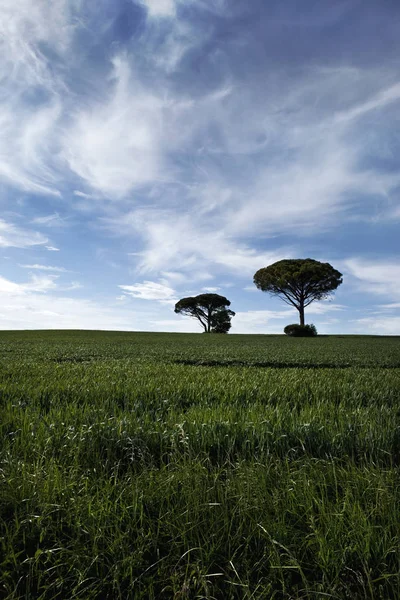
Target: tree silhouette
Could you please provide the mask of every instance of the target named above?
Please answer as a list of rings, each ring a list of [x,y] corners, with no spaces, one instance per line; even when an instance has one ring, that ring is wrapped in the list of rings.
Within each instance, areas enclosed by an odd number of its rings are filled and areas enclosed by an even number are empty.
[[[313,301],[325,299],[342,283],[342,274],[329,264],[306,258],[308,259],[289,259],[279,261],[267,267],[259,269],[254,276],[254,282],[258,289],[276,296],[299,311],[300,324],[305,325],[304,311]]]
[[[236,314],[228,308],[231,303],[226,297],[211,293],[207,293],[192,297],[187,297],[180,300],[176,303],[174,313],[187,315],[197,319],[204,329],[204,332],[227,333],[231,326],[230,320]]]

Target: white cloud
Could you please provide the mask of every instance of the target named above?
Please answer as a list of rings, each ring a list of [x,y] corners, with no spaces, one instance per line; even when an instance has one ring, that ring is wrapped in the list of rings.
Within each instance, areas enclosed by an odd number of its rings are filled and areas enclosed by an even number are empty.
[[[385,259],[379,260],[369,260],[365,258],[352,258],[344,261],[344,267],[349,274],[353,279],[357,287],[363,292],[386,296],[388,301],[400,299],[400,289],[398,284],[400,277],[400,260],[391,260]]]
[[[386,89],[382,90],[375,94],[372,98],[357,105],[336,115],[336,119],[338,122],[345,121],[349,121],[358,118],[371,111],[383,108],[392,103],[400,100],[400,83],[396,83]]]
[[[54,135],[58,118],[60,114],[60,104],[56,100],[34,111],[28,111],[25,105],[12,97],[5,102],[0,102],[1,115],[0,120],[0,179],[25,191],[59,196],[60,192],[57,189],[56,175],[52,168],[52,158]]]
[[[91,199],[95,197],[91,194],[86,193],[78,190],[74,190],[73,193],[75,196],[84,198],[89,199]]]
[[[236,334],[282,334],[284,326],[294,320],[296,311],[288,309],[289,310],[268,310],[238,311],[232,319],[232,324],[231,333]],[[162,331],[190,332],[201,333],[202,329],[198,322],[194,319],[187,317],[176,316],[175,318],[159,318],[152,321],[155,330]]]
[[[20,264],[19,266],[26,269],[37,270],[49,271],[58,272],[62,272],[64,273],[69,271],[63,267],[52,266],[48,265],[34,264]]]
[[[232,333],[256,333],[254,334],[282,333],[283,327],[282,323],[271,323],[271,321],[280,321],[285,319],[289,322],[293,321],[294,316],[298,313],[295,309],[286,309],[284,310],[265,310],[241,311],[236,312],[236,316],[232,318]]]
[[[49,215],[39,216],[32,219],[32,224],[53,228],[54,227],[64,227],[66,223],[64,218],[62,218],[58,213],[54,213]]]
[[[310,71],[296,86],[286,79],[271,82],[268,96],[254,99],[251,86],[240,90],[223,82],[218,90],[198,98],[171,100],[164,105],[163,117],[164,131],[171,132],[169,147],[164,144],[162,135],[158,138],[159,164],[166,163],[169,153],[190,149],[192,158],[184,184],[154,186],[150,200],[152,208],[131,209],[107,221],[116,235],[142,235],[143,249],[135,253],[139,258],[137,265],[139,271],[157,273],[173,270],[178,263],[180,273],[194,273],[200,269],[214,274],[224,269],[250,277],[258,267],[298,254],[290,247],[270,251],[259,251],[254,246],[254,238],[259,239],[264,247],[276,247],[274,236],[280,233],[296,233],[296,241],[318,231],[331,228],[345,216],[364,219],[368,213],[368,198],[374,196],[374,206],[381,198],[383,210],[400,180],[399,174],[359,167],[365,152],[363,137],[365,123],[359,121],[368,117],[371,108],[349,115],[359,107],[364,93],[372,96],[375,109],[383,110],[389,100],[395,104],[397,87],[390,84],[387,74],[345,68]],[[314,97],[323,98],[316,110],[309,99]],[[224,166],[229,159],[229,167],[215,168],[220,156]],[[347,112],[350,118],[337,120],[337,115]],[[212,124],[217,134],[205,136]],[[352,83],[357,76],[360,82],[358,91]],[[342,113],[332,109],[343,106]]]
[[[64,297],[51,297],[33,292],[21,294],[10,284],[5,292],[0,278],[3,300],[0,312],[0,329],[69,329],[73,328],[86,329],[117,329],[128,330],[135,326],[140,329],[136,314],[122,314],[98,303],[89,300],[75,299]]]
[[[118,287],[124,291],[124,293],[136,298],[143,300],[156,300],[165,303],[174,303],[177,301],[175,293],[175,290],[168,286],[164,280],[160,283],[149,281],[145,281],[142,283],[138,283],[131,285],[119,285]]]
[[[71,283],[65,286],[59,286],[59,289],[62,291],[71,291],[81,289],[84,287],[80,282],[76,281],[72,281]]]
[[[394,302],[396,303],[392,303],[379,305],[379,308],[382,309],[387,310],[391,310],[400,309],[400,302]]]
[[[187,280],[187,276],[184,275],[184,274],[177,271],[162,271],[161,274],[164,279],[170,282],[174,285],[184,284]]]
[[[5,278],[0,276],[0,293],[6,292],[11,293],[17,296],[26,296],[32,294],[46,294],[49,292],[57,291],[57,293],[67,291],[72,291],[83,288],[79,282],[74,281],[64,285],[60,285],[58,282],[59,275],[53,274],[40,274],[31,274],[29,281],[22,283],[15,283]],[[35,264],[29,268],[35,268]]]
[[[192,0],[142,0],[142,4],[147,7],[147,12],[149,19],[147,25],[149,34],[146,38],[145,45],[146,60],[151,61],[154,70],[160,73],[169,75],[178,69],[181,62],[188,51],[206,42],[207,36],[204,29],[200,37],[199,29],[193,21],[178,18],[177,7]],[[165,18],[169,19],[166,27]]]
[[[71,8],[77,3],[66,0],[36,0],[32,3],[28,0],[3,0],[1,8],[0,33],[0,51],[2,58],[0,66],[0,79],[2,87],[0,106],[0,179],[7,183],[25,191],[44,194],[60,195],[58,188],[58,175],[55,165],[57,138],[62,107],[59,91],[65,86],[57,76],[47,56],[47,52],[60,59],[64,56],[69,46],[74,28],[71,24]],[[41,98],[32,106],[27,99],[27,93]]]
[[[142,4],[146,6],[150,17],[174,17],[176,13],[176,0],[142,0]]]
[[[370,334],[383,335],[400,335],[400,316],[388,316],[383,314],[382,316],[376,315],[352,321],[355,325],[355,333],[358,333],[366,335]]]
[[[19,294],[23,293],[23,289],[20,285],[6,279],[1,276],[0,277],[0,293],[3,294],[8,294],[6,293],[13,294]]]
[[[70,22],[70,9],[77,3],[70,0],[36,0],[32,2],[28,0],[2,0],[2,17],[0,23],[0,46],[2,58],[1,67],[1,79],[11,79],[20,85],[25,84],[41,84],[54,85],[54,75],[49,66],[43,50],[43,44],[47,45],[58,54],[63,54],[68,47],[73,31],[73,27]]]
[[[46,293],[57,288],[56,280],[58,276],[54,275],[37,275],[33,274],[29,282],[24,284],[19,285],[22,292],[27,292]]]
[[[296,309],[289,308],[280,310],[262,310],[238,311],[232,321],[232,333],[276,334],[282,334],[285,326],[290,323],[298,322],[298,313]],[[330,303],[320,303],[318,304],[313,304],[307,309],[307,313],[316,314],[323,314],[327,313],[331,310],[336,311],[343,309],[339,306],[326,306]],[[331,325],[338,321],[332,318],[324,322],[317,325]],[[313,306],[316,310],[310,310]],[[286,322],[282,323],[283,319]]]
[[[343,305],[333,303],[330,301],[314,301],[311,305],[306,308],[306,314],[314,314],[319,315],[328,313],[333,312],[344,311],[347,307]]]
[[[187,317],[180,317],[178,316],[174,319],[170,319],[166,318],[162,319],[158,318],[151,321],[152,328],[156,331],[176,332],[183,333],[202,333],[202,329],[198,321]]]
[[[29,282],[18,284],[8,280],[5,278],[0,276],[0,292],[5,294],[9,293],[14,294],[17,296],[24,295],[28,292],[45,293],[56,288],[56,276],[32,275]]]
[[[137,307],[133,308],[118,306],[108,301],[95,301],[84,298],[70,298],[59,293],[67,290],[56,286],[54,277],[34,277],[28,282],[19,284],[0,276],[0,291],[2,299],[0,310],[0,329],[89,329],[112,330],[148,330],[147,324],[156,318],[154,311],[140,311]]]
[[[50,246],[46,245],[45,248],[49,251],[54,251],[52,252],[56,251],[56,252],[60,251],[59,248],[52,246]]]
[[[48,240],[47,238],[38,232],[25,229],[19,227],[0,219],[0,247],[9,247],[26,248],[37,245],[44,245]]]
[[[122,197],[135,187],[151,183],[161,177],[162,171],[161,133],[163,124],[162,114],[163,104],[157,97],[143,87],[133,73],[127,61],[121,57],[116,57],[113,62],[113,74],[110,81],[111,95],[107,100],[101,100],[87,108],[78,108],[70,128],[63,139],[63,155],[73,171],[95,190],[107,196]],[[76,194],[85,197],[83,193]]]
[[[28,0],[6,1],[6,50],[13,65],[23,65],[23,72],[35,73],[34,79],[22,78],[25,86],[37,78],[49,93],[48,99],[34,111],[28,111],[19,96],[9,99],[3,111],[4,150],[0,170],[5,179],[24,189],[57,194],[60,180],[69,174],[58,158],[64,158],[72,171],[101,196],[124,198],[132,191],[163,182],[180,181],[184,184],[183,200],[211,222],[210,213],[215,213],[218,228],[224,227],[227,234],[237,238],[293,229],[308,231],[317,225],[327,226],[350,206],[349,195],[368,193],[387,197],[400,180],[396,174],[361,171],[359,161],[365,150],[354,127],[373,110],[382,110],[399,99],[399,86],[385,73],[345,68],[310,70],[295,84],[281,73],[275,74],[260,88],[258,79],[241,86],[228,73],[218,89],[209,89],[202,93],[178,92],[165,80],[161,90],[141,77],[127,54],[114,57],[112,75],[99,90],[97,98],[89,103],[77,101],[66,121],[64,97],[54,75],[49,78],[47,57],[40,51],[40,43],[45,42],[60,56],[64,56],[79,21],[79,4],[75,2],[39,0],[32,11]],[[175,34],[164,43],[155,29],[149,28],[148,44],[140,50],[151,57],[168,72],[178,64],[190,41],[190,29],[184,18],[176,18],[172,27]],[[176,0],[143,0],[151,16],[175,16]],[[175,153],[192,156],[185,174],[174,162]],[[252,157],[256,158],[247,175],[245,166],[238,168],[234,157]],[[230,167],[220,169],[213,166],[219,156],[230,157]],[[159,204],[163,207],[174,205],[167,192]],[[93,194],[75,190],[76,196],[92,201]]]
[[[135,253],[138,258],[137,269],[142,272],[164,272],[179,265],[179,273],[184,273],[191,279],[209,278],[211,269],[217,269],[247,276],[254,273],[258,268],[292,255],[293,251],[287,248],[269,252],[259,252],[225,234],[223,229],[217,230],[196,218],[196,214],[191,215],[187,214],[178,215],[170,211],[148,210],[138,210],[114,219],[109,219],[106,223],[115,233],[129,235],[134,231],[143,236],[145,245],[143,252]]]

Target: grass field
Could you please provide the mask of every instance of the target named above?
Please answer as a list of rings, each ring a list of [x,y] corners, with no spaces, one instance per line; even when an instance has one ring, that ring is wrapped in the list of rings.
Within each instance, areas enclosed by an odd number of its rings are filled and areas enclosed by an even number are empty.
[[[0,332],[0,426],[1,430],[0,563],[0,597],[10,599],[219,599],[400,599],[400,338],[335,336],[295,339],[279,336],[164,334],[56,331],[52,332]]]

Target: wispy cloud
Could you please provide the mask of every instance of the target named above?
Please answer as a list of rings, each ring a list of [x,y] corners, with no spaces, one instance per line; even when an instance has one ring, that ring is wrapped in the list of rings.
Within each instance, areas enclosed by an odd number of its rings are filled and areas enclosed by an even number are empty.
[[[232,333],[253,333],[257,334],[278,333],[282,333],[283,327],[281,321],[286,318],[288,321],[292,320],[297,312],[293,309],[286,309],[284,310],[264,310],[242,311],[238,311],[232,321]]]
[[[364,220],[368,210],[365,199],[374,197],[374,206],[381,202],[380,212],[388,209],[388,198],[392,196],[400,182],[398,173],[363,167],[365,120],[373,108],[383,110],[389,100],[395,103],[397,86],[389,85],[386,73],[379,79],[376,72],[334,68],[308,71],[292,90],[289,80],[280,75],[268,91],[261,88],[259,94],[263,101],[255,100],[250,88],[239,95],[234,87],[224,85],[214,93],[194,98],[190,102],[170,101],[163,109],[164,130],[170,131],[179,118],[181,125],[169,150],[163,143],[163,136],[158,139],[159,165],[168,163],[168,152],[192,148],[191,161],[185,171],[185,182],[153,187],[149,208],[122,210],[119,217],[113,216],[108,222],[115,233],[124,234],[140,233],[144,242],[137,268],[145,273],[167,270],[178,261],[182,270],[213,264],[213,269],[225,267],[231,271],[253,273],[259,266],[296,254],[296,246],[277,249],[273,239],[278,234],[291,234],[298,246],[305,237],[311,237],[316,229],[331,229],[345,217]],[[355,76],[362,81],[360,96],[354,91],[343,103],[342,92],[348,88]],[[360,103],[365,90],[376,91],[374,100],[361,110]],[[254,238],[261,240],[264,247],[273,246],[273,251],[261,251],[254,247]],[[332,108],[343,105],[347,106],[340,114],[348,116],[339,119]],[[314,97],[315,102],[321,97],[325,100],[313,110],[310,100]],[[177,208],[177,197],[182,199],[188,209]]]
[[[379,305],[379,308],[383,310],[393,310],[400,309],[400,302],[393,302],[395,303],[383,304]]]
[[[2,79],[10,78],[21,87],[28,84],[41,84],[45,83],[50,87],[54,85],[55,79],[44,50],[45,43],[57,54],[63,54],[70,43],[73,30],[73,25],[70,19],[70,9],[77,3],[66,0],[38,0],[32,3],[28,0],[4,0],[2,4],[2,17],[0,25],[2,57]]]
[[[174,17],[176,13],[176,6],[177,0],[141,0],[141,3],[147,8],[149,16],[154,18],[165,17]]]
[[[73,4],[63,0],[38,0],[33,4],[27,0],[6,0],[2,4],[2,16],[0,26],[0,46],[2,59],[0,69],[0,80],[2,84],[2,92],[0,100],[0,179],[7,183],[25,191],[36,193],[59,195],[54,158],[58,144],[57,135],[62,108],[62,102],[58,94],[64,84],[58,77],[49,60],[49,53],[57,60],[64,56],[72,37],[73,28],[70,10]]]
[[[92,199],[94,198],[93,194],[89,194],[78,190],[74,190],[73,193],[75,196],[88,199]]]
[[[47,243],[48,239],[40,233],[19,227],[13,224],[0,219],[0,247],[9,247],[26,248],[37,245],[43,245]]]
[[[347,308],[345,305],[337,304],[330,301],[315,301],[310,305],[306,309],[307,314],[321,315],[333,312],[341,312],[346,310]]]
[[[16,296],[31,297],[32,294],[51,294],[77,290],[83,287],[79,282],[74,281],[64,284],[59,283],[59,272],[64,272],[64,270],[56,269],[47,269],[40,265],[19,265],[34,270],[41,270],[50,271],[50,273],[34,273],[30,274],[29,280],[22,283],[16,283],[10,280],[0,276],[0,292],[12,294]],[[51,299],[48,303],[51,304]]]
[[[8,293],[16,295],[24,295],[28,292],[45,293],[56,288],[56,276],[38,275],[31,275],[29,282],[18,284],[0,276],[0,291],[3,293]]]
[[[151,321],[151,329],[157,331],[170,331],[182,333],[201,333],[200,329],[192,319],[183,317],[177,317],[175,318],[161,318],[155,319]]]
[[[237,242],[234,237],[227,236],[223,230],[216,230],[208,224],[199,222],[194,215],[173,213],[172,211],[140,210],[106,221],[107,226],[116,232],[130,236],[134,231],[143,237],[144,245],[144,250],[137,254],[138,258],[137,269],[142,272],[153,272],[166,271],[172,267],[179,267],[179,271],[187,273],[194,279],[210,268],[248,276],[260,267],[280,259],[293,253],[291,249],[282,250],[265,252],[255,250],[244,243]]]
[[[57,185],[56,173],[52,169],[53,134],[60,111],[60,106],[57,101],[52,101],[47,105],[36,109],[35,114],[26,110],[26,107],[23,102],[10,97],[9,104],[0,103],[1,114],[0,119],[1,134],[0,139],[0,179],[9,184],[28,192],[56,195],[60,195]]]
[[[400,329],[400,316],[391,316],[383,315],[379,316],[375,315],[374,316],[361,318],[353,321],[353,325],[356,332],[365,335],[369,335],[373,334],[380,335],[399,335]]]
[[[400,101],[400,83],[397,83],[385,89],[381,90],[370,98],[370,99],[337,114],[336,119],[337,122],[350,121],[360,117],[372,111],[384,108],[392,103]]]
[[[400,277],[400,260],[380,259],[382,260],[369,260],[365,258],[353,258],[345,260],[344,265],[348,272],[353,278],[355,284],[362,292],[384,296],[389,300],[395,301],[400,298],[400,289],[398,284]]]
[[[63,267],[51,266],[52,265],[31,264],[20,264],[19,266],[26,269],[35,270],[50,271],[64,273],[69,271]]]
[[[51,228],[55,228],[64,227],[66,223],[65,219],[61,217],[58,213],[53,213],[53,214],[41,216],[38,216],[32,219],[32,224]]]
[[[58,329],[69,328],[96,329],[143,330],[150,319],[155,318],[153,314],[127,308],[121,309],[109,303],[104,303],[86,298],[72,298],[62,295],[63,290],[56,288],[55,279],[46,277],[33,278],[27,283],[19,284],[0,276],[0,292],[2,296],[2,303],[0,311],[0,329]]]
[[[98,192],[111,197],[123,197],[133,188],[154,182],[162,177],[162,154],[160,146],[161,140],[163,102],[143,86],[123,56],[113,58],[113,69],[110,81],[112,92],[104,101],[100,101],[89,108],[78,109],[63,142],[63,154],[72,171],[84,180],[86,184]]]
[[[164,282],[145,281],[142,283],[138,283],[131,285],[119,285],[118,287],[124,291],[124,293],[140,300],[154,300],[169,304],[177,302],[175,290],[170,287]]]
[[[85,286],[78,281],[72,281],[72,282],[64,286],[59,286],[59,289],[62,291],[72,291],[76,290],[81,289]]]

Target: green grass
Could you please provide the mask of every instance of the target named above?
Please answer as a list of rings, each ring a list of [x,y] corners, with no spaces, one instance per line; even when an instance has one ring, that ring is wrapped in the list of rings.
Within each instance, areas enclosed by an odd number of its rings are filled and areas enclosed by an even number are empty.
[[[400,597],[400,339],[395,337],[320,336],[314,339],[292,339],[282,336],[68,332],[0,332],[0,597],[10,600],[67,598],[88,600],[141,599],[295,599],[318,598],[387,599]]]

